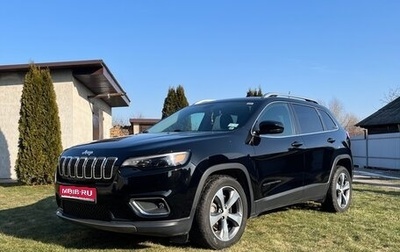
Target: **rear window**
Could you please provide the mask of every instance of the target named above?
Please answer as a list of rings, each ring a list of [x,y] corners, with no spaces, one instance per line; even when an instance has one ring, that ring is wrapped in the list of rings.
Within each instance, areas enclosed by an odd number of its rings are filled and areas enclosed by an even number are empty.
[[[332,118],[326,111],[320,110],[319,111],[320,114],[325,127],[325,130],[334,130],[338,128],[338,127],[335,122]]]
[[[318,132],[322,132],[323,130],[323,126],[321,122],[320,118],[315,108],[312,107],[295,104],[293,107],[296,115],[299,122],[300,129],[300,133],[304,134],[309,133]]]

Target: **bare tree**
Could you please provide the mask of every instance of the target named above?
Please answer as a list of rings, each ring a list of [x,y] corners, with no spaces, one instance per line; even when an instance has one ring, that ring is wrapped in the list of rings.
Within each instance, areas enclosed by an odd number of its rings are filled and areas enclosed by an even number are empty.
[[[364,130],[361,127],[355,126],[359,121],[359,118],[355,115],[351,113],[347,113],[346,116],[346,120],[342,125],[348,132],[350,136],[355,136],[364,134]]]
[[[112,119],[112,125],[114,126],[118,125],[121,126],[125,126],[130,125],[130,119],[133,118],[144,118],[143,114],[139,112],[140,113],[133,113],[130,115],[125,115],[113,116]]]
[[[129,123],[129,118],[124,117],[120,116],[113,116],[112,119],[112,125],[114,126],[118,125],[121,126],[128,125]]]
[[[389,92],[386,94],[385,94],[383,99],[381,99],[382,103],[387,104],[391,102],[399,97],[400,97],[400,86],[398,86],[394,88],[390,88]]]
[[[342,126],[346,123],[346,116],[342,103],[336,98],[334,98],[329,102],[328,107],[329,109]]]
[[[341,101],[336,98],[334,98],[329,102],[328,106],[329,110],[330,110],[341,125],[346,130],[348,131],[350,136],[360,135],[363,134],[363,129],[359,127],[355,126],[355,124],[360,120],[357,116],[352,113],[350,113],[346,112]]]

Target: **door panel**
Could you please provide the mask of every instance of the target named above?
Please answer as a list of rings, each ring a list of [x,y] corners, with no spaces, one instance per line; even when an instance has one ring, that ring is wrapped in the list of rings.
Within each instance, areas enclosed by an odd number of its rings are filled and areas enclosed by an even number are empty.
[[[305,153],[305,178],[304,185],[309,186],[320,183],[327,183],[329,178],[334,148],[337,137],[335,136],[336,128],[335,122],[323,111],[319,111],[313,107],[309,106],[294,104],[293,107],[300,126],[299,129],[304,141],[307,146],[307,150]]]
[[[261,197],[265,197],[302,187],[303,185],[304,161],[304,151],[302,146],[294,147],[291,145],[296,142],[299,143],[303,141],[297,136],[293,136],[291,137],[276,138],[266,137],[262,137],[258,146],[255,147],[255,154],[254,161],[259,174],[260,187]]]
[[[334,132],[325,132],[327,133],[322,133],[305,136],[304,140],[309,148],[305,155],[305,185],[309,185],[317,183],[326,183],[328,182],[331,169],[333,153],[335,151],[334,142],[331,143],[329,139],[334,139]]]
[[[254,146],[255,152],[253,159],[258,172],[259,177],[260,197],[263,198],[292,190],[299,189],[303,186],[304,166],[304,144],[302,139],[299,135],[294,135],[295,131],[293,117],[288,104],[283,102],[277,102],[267,106],[258,119],[258,123],[269,121],[278,122],[282,124],[284,128],[283,132],[275,134],[268,134],[259,136],[259,142]]]

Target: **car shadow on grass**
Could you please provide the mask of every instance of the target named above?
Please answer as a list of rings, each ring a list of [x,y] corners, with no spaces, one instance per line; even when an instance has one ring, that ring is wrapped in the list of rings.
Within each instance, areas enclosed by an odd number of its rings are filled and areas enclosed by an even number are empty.
[[[0,210],[0,232],[5,235],[24,239],[28,239],[48,244],[54,244],[69,249],[125,249],[129,250],[136,249],[145,249],[150,247],[167,246],[172,246],[168,239],[164,238],[138,236],[129,234],[122,234],[92,229],[66,222],[55,216],[56,203],[54,197],[48,197],[33,204],[25,206],[10,209]]]

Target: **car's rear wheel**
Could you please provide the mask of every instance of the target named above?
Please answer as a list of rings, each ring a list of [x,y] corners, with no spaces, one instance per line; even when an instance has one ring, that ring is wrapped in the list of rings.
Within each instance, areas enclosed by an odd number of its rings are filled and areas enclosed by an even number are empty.
[[[197,208],[192,231],[190,236],[190,240],[203,247],[214,249],[222,249],[230,246],[236,243],[241,237],[244,231],[246,225],[248,212],[246,195],[242,187],[234,178],[227,176],[213,176],[209,178],[203,191]]]
[[[323,204],[323,206],[326,210],[334,212],[342,212],[346,211],[349,207],[352,199],[352,178],[349,172],[345,167],[341,166],[337,166],[332,180],[329,188],[327,194],[326,198]]]

